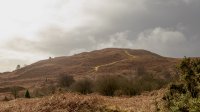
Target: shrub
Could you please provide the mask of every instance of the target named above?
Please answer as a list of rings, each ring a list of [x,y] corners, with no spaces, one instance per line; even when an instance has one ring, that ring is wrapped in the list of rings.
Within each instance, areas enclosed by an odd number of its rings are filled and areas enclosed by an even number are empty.
[[[146,74],[146,75],[137,80],[136,81],[135,83],[139,88],[138,87],[139,91],[143,92],[141,91],[149,91],[156,90],[161,88],[169,82],[167,81],[166,81],[163,79],[157,78],[153,78],[155,77],[151,74]]]
[[[119,90],[120,88],[118,81],[119,80],[117,76],[108,75],[106,76],[107,75],[99,77],[98,77],[95,83],[96,88],[95,86],[96,91],[103,95],[109,96],[113,96],[116,90]]]
[[[18,70],[22,67],[20,65],[17,65],[16,70]]]
[[[34,97],[42,97],[48,95],[50,94],[48,92],[47,94],[47,89],[45,88],[34,88],[32,95]]]
[[[74,77],[66,74],[61,74],[58,79],[58,82],[59,86],[64,87],[68,87],[75,82],[74,78],[72,78]]]
[[[47,85],[43,87],[39,88],[34,88],[32,94],[33,97],[41,97],[53,94],[56,92],[56,86],[52,84],[48,85]]]
[[[134,78],[132,79],[121,76],[107,75],[107,76],[105,75],[97,78],[96,82],[95,83],[95,90],[101,94],[103,95],[110,96],[117,95],[119,96],[124,95],[131,96],[141,94],[141,92],[148,91],[150,91],[162,88],[162,87],[168,83],[163,80],[164,79],[156,79],[152,76],[154,75],[147,74],[140,77]]]
[[[15,99],[19,96],[18,95],[19,91],[17,87],[12,87],[11,89],[11,93]]]
[[[9,100],[6,95],[3,100],[4,101],[9,101]]]
[[[123,77],[122,76],[119,80],[118,78],[119,88],[121,90],[117,90],[115,93],[115,95],[119,95],[117,96],[122,95],[132,96],[135,95],[139,93],[138,89],[138,85],[135,84],[133,80],[134,79],[128,80],[127,78]]]
[[[47,86],[46,89],[49,95],[50,94],[55,94],[56,90],[56,86],[52,84],[51,84]]]
[[[128,79],[124,78],[120,79],[120,88],[123,92],[123,95],[133,96],[134,95],[138,95],[145,91],[149,91],[156,90],[161,88],[168,83],[164,80],[159,78],[157,79],[153,77],[154,76],[150,74],[146,74],[141,77],[137,77],[133,79]]]
[[[170,85],[169,90],[163,99],[167,101],[168,107],[171,111],[175,111],[192,112],[199,112],[200,110],[200,71],[200,59],[195,59],[185,58],[178,67],[180,76],[180,81],[177,82],[177,83]]]
[[[74,83],[71,87],[72,90],[80,93],[85,94],[91,93],[93,88],[93,84],[92,80],[88,79],[81,79],[83,80],[79,80]]]
[[[139,76],[145,75],[147,72],[145,68],[143,67],[145,66],[138,66],[136,70],[136,74]]]
[[[27,90],[26,89],[25,98],[31,98],[30,95],[29,91]]]

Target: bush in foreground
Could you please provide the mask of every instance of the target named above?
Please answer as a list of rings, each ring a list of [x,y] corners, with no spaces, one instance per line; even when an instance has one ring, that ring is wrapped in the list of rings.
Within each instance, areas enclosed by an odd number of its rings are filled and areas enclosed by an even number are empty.
[[[185,58],[181,63],[178,68],[179,68],[180,80],[175,84],[170,85],[169,90],[169,92],[165,95],[164,100],[166,100],[168,105],[168,107],[171,111],[176,112],[200,112],[200,59],[195,59]]]

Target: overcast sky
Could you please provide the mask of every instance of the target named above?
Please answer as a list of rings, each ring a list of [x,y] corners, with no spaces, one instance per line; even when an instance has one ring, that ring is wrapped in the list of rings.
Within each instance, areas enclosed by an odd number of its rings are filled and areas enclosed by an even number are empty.
[[[51,57],[69,55],[85,51],[88,51],[110,47],[128,48],[137,49],[146,49],[164,56],[176,57],[191,56],[200,56],[200,0],[0,0],[0,72],[14,70],[17,64],[23,65],[32,63],[42,59],[47,59],[50,55]]]

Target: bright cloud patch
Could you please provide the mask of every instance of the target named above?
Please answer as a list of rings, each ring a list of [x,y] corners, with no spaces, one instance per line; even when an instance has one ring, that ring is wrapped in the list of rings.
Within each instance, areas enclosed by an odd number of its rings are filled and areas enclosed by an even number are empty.
[[[137,39],[134,43],[134,46],[137,48],[141,48],[149,50],[156,52],[160,52],[163,55],[168,55],[168,53],[172,51],[177,52],[179,52],[182,48],[185,42],[186,42],[186,38],[182,32],[181,34],[181,32],[168,29],[164,29],[159,27],[152,30],[145,31],[139,34]]]

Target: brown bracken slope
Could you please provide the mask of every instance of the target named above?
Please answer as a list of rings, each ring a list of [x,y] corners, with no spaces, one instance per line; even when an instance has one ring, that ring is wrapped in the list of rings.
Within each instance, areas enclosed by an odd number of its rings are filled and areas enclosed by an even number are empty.
[[[129,76],[135,76],[140,75],[138,71],[140,70],[149,72],[157,76],[162,78],[166,78],[173,77],[175,72],[174,71],[175,66],[179,61],[179,59],[171,58],[164,57],[148,51],[144,50],[123,49],[117,48],[109,48],[105,49],[89,52],[85,52],[71,56],[67,56],[59,57],[54,58],[40,61],[10,73],[2,74],[0,76],[0,88],[2,87],[16,85],[30,87],[35,85],[45,80],[46,79],[50,80],[55,81],[58,75],[64,73],[72,75],[76,78],[80,78],[85,77],[94,78],[99,75],[104,74],[115,74]],[[159,75],[163,73],[164,71],[166,75]]]
[[[102,96],[94,94],[86,95],[81,95],[74,93],[60,93],[49,96],[44,97],[42,98],[22,99],[18,99],[6,102],[7,101],[3,102],[0,101],[0,112],[156,112],[163,108],[162,103],[163,103],[162,99],[163,93],[166,91],[162,89],[162,90],[157,91],[153,91],[147,94],[147,93],[138,96],[128,97],[110,97]]]

